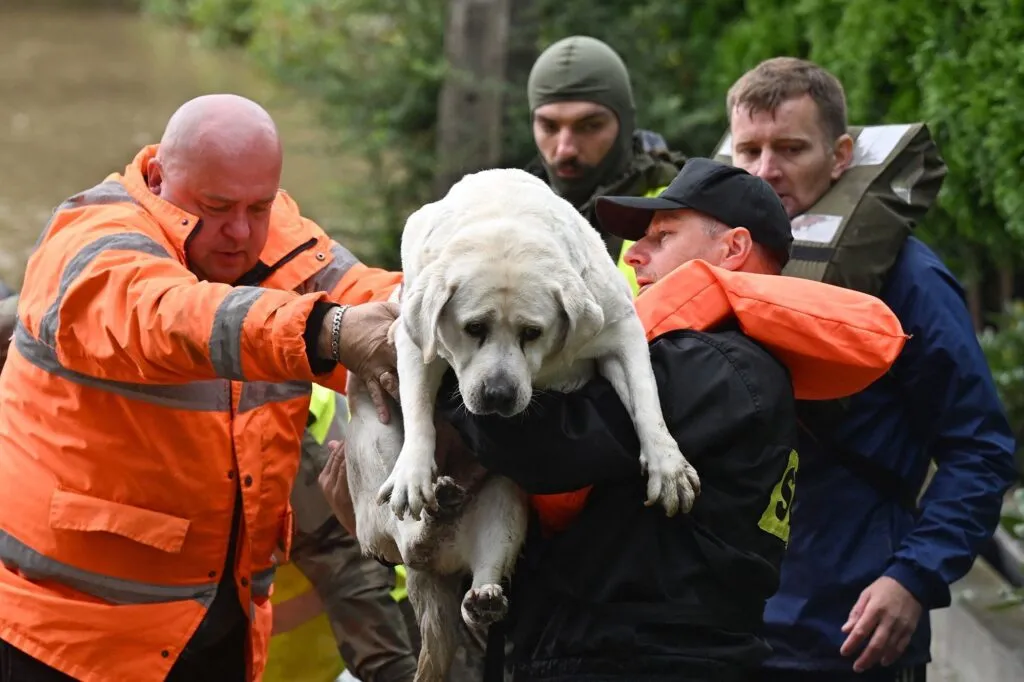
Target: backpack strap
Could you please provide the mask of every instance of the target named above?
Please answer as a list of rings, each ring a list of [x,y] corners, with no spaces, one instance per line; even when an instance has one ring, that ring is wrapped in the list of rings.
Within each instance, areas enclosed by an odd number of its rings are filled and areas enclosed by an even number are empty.
[[[837,425],[847,409],[848,400],[840,400],[801,402],[798,409],[800,413],[799,424],[801,430],[817,442],[826,453],[850,472],[872,487],[884,498],[895,502],[904,510],[916,517],[920,512],[917,491],[895,472],[873,459],[853,449],[841,446],[831,435],[835,433]],[[815,423],[818,428],[810,429],[808,423]]]
[[[947,167],[926,124],[916,123],[849,127],[848,132],[855,140],[854,158],[846,171],[814,205],[792,220],[794,240],[789,261],[783,271],[785,275],[825,282],[878,296],[886,278],[908,236],[925,217],[937,198],[947,173]],[[732,137],[727,131],[716,149],[715,160],[732,164]]]

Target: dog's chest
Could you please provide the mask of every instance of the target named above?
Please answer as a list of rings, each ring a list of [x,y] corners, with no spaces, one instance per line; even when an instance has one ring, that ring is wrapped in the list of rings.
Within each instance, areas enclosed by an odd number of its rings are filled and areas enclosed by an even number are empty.
[[[580,389],[597,374],[596,360],[591,359],[582,359],[570,364],[559,364],[543,368],[534,379],[533,383],[534,389],[564,392],[572,392]]]

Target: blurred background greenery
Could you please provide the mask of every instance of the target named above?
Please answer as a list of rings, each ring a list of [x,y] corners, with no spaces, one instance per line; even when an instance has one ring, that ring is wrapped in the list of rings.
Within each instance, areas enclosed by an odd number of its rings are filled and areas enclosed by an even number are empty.
[[[762,59],[782,54],[811,58],[833,71],[845,84],[852,124],[927,121],[950,168],[939,202],[920,231],[962,278],[978,328],[989,328],[983,339],[1003,396],[1018,428],[1024,427],[1024,309],[1018,302],[1024,223],[1024,3],[1019,0],[964,0],[940,5],[922,0],[721,0],[706,3],[651,0],[506,0],[483,4],[508,14],[505,74],[500,83],[503,128],[499,164],[520,166],[534,154],[525,95],[525,76],[540,49],[563,36],[580,33],[602,38],[620,52],[632,73],[641,126],[662,133],[674,147],[690,155],[710,155],[726,126],[725,91],[738,76]],[[348,189],[347,203],[360,217],[359,236],[374,235],[363,257],[392,267],[397,264],[396,242],[405,217],[413,208],[437,195],[439,94],[446,78],[459,77],[445,57],[445,32],[451,3],[440,0],[142,0],[148,13],[191,27],[210,44],[241,47],[273,77],[300,87],[322,104],[321,117],[338,134],[345,151],[368,159],[368,175]]]

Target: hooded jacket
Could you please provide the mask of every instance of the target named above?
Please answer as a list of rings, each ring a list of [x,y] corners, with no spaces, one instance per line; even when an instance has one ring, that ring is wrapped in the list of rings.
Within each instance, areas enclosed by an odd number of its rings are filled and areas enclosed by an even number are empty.
[[[527,165],[527,170],[547,182],[559,196],[572,203],[601,235],[613,260],[619,262],[623,252],[623,240],[601,230],[595,215],[595,204],[598,197],[610,195],[643,196],[656,194],[672,181],[685,161],[683,154],[670,152],[661,136],[648,131],[637,130],[635,105],[628,70],[619,55],[604,42],[587,36],[571,36],[552,44],[537,59],[528,78],[527,89],[530,111],[550,103],[569,101],[586,101],[602,105],[615,113],[619,126],[615,141],[602,160],[579,177],[570,179],[558,177],[540,155]],[[620,264],[628,278],[632,278],[632,269]]]

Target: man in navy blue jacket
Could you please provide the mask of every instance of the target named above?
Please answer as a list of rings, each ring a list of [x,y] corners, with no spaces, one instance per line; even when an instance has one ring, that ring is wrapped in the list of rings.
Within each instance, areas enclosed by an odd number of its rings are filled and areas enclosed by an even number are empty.
[[[765,609],[765,634],[774,651],[761,674],[761,681],[923,680],[930,653],[929,611],[950,604],[949,585],[964,575],[997,524],[1003,495],[1016,477],[1013,457],[1014,441],[957,281],[932,251],[918,239],[907,240],[880,294],[912,337],[889,374],[852,399],[840,421],[832,426],[810,423],[800,442],[801,466],[789,547],[783,564],[780,587]],[[792,218],[814,205],[851,164],[854,144],[847,132],[845,96],[839,82],[825,70],[801,59],[777,58],[763,63],[737,81],[728,94],[733,163],[770,182]],[[922,489],[932,460],[938,468],[917,510],[836,461],[836,448],[858,453],[894,476],[909,492]]]

